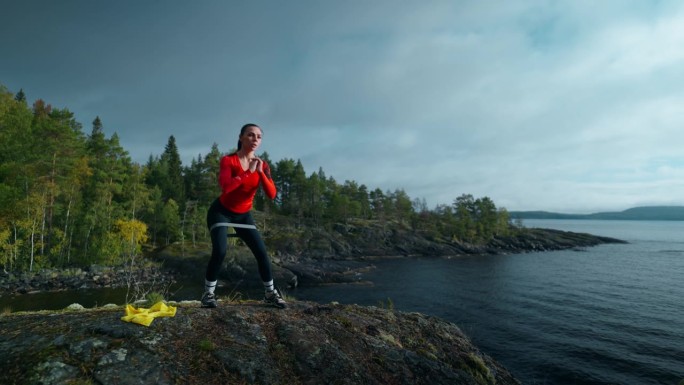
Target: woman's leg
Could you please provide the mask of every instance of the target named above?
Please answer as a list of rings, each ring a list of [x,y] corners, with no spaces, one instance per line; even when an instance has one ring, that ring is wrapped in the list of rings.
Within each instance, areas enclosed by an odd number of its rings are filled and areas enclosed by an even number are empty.
[[[263,241],[258,231],[254,229],[240,229],[236,228],[236,232],[240,237],[249,247],[257,261],[260,276],[264,285],[265,293],[264,302],[283,309],[287,306],[279,290],[275,288],[271,268],[271,264]],[[254,224],[250,214],[247,223]]]
[[[218,275],[221,268],[227,252],[228,243],[227,242],[227,227],[223,226],[220,226],[213,229],[210,234],[211,236],[212,250],[211,257],[207,266],[205,278],[208,282],[217,281]]]
[[[273,291],[273,280],[270,259],[269,259],[265,245],[259,233],[256,229],[250,229],[236,228],[236,233],[245,243],[250,249],[256,259],[260,276],[267,290]],[[254,221],[250,213],[246,213],[244,220],[240,223],[255,225]]]
[[[211,241],[212,245],[212,251],[210,260],[207,266],[205,277],[206,281],[216,281],[226,255],[228,246],[227,239],[227,228],[223,226],[219,226],[212,229],[212,226],[217,223],[228,222],[228,219],[225,210],[217,198],[210,206],[207,213],[207,225],[210,230]]]
[[[220,202],[216,199],[210,207],[207,214],[207,225],[210,230],[212,249],[211,257],[207,265],[205,276],[205,291],[202,297],[202,306],[207,307],[216,307],[217,305],[214,294],[215,289],[217,285],[218,275],[226,255],[228,246],[227,239],[227,228],[223,226],[216,227],[212,229],[213,224],[227,221],[225,216],[222,212]]]

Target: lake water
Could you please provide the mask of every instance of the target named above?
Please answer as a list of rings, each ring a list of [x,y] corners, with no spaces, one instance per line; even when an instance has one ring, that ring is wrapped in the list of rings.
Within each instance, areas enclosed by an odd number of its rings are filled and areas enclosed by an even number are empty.
[[[395,309],[434,315],[458,324],[480,349],[500,362],[525,384],[668,384],[677,385],[684,375],[684,222],[560,220],[526,220],[524,226],[550,228],[608,236],[626,240],[629,244],[602,245],[579,251],[562,251],[496,256],[479,256],[439,259],[383,260],[375,263],[378,268],[364,275],[373,285],[341,285],[299,288],[286,293],[301,300],[387,306],[391,302]],[[77,301],[87,307],[113,302],[120,303],[126,291],[103,290],[37,294],[0,299],[0,305],[8,302],[14,311],[37,307],[59,309]],[[201,283],[177,291],[174,299],[197,299]],[[227,295],[233,288],[226,287],[217,289],[219,295]]]
[[[544,220],[527,220],[524,226],[550,228],[608,236],[626,240],[629,244],[602,245],[581,251],[561,251],[512,255],[378,262],[378,269],[366,276],[375,283],[373,287],[344,286],[300,289],[293,293],[297,298],[325,302],[334,301],[372,305],[392,303],[397,310],[427,313],[455,322],[482,350],[500,362],[525,384],[678,384],[684,375],[684,222]]]

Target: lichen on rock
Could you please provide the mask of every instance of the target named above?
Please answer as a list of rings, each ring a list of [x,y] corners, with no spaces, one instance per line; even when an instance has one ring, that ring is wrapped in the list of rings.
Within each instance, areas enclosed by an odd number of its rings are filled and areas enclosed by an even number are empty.
[[[0,363],[0,384],[57,384],[76,383],[125,385],[146,383],[165,384],[333,384],[520,384],[505,368],[475,347],[456,325],[435,317],[374,307],[292,301],[291,306],[284,310],[267,307],[254,300],[232,304],[222,301],[217,309],[204,309],[195,304],[179,305],[176,317],[159,319],[149,327],[119,321],[123,309],[89,309],[78,311],[17,313],[0,316],[0,356],[10,358]]]

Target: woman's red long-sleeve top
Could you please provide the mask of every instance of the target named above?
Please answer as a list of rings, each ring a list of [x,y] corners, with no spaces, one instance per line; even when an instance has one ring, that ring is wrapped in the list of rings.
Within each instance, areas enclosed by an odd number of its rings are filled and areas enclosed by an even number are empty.
[[[270,169],[267,163],[263,161],[262,172],[252,172],[248,169],[244,171],[237,154],[225,155],[221,160],[218,180],[222,193],[219,199],[222,205],[227,209],[235,213],[241,214],[249,211],[252,207],[255,195],[260,183],[266,195],[271,199],[274,199],[277,193],[275,185],[271,177]]]

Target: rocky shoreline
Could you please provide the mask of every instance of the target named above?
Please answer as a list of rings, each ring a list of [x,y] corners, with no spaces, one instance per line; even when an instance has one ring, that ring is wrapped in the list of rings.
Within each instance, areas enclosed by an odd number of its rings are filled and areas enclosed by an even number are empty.
[[[86,268],[50,269],[45,269],[34,272],[16,274],[0,271],[0,294],[31,294],[41,292],[72,290],[125,287],[136,282],[149,282],[157,286],[167,286],[176,280],[174,272],[160,268],[160,264],[151,264],[144,267],[140,267],[133,270],[124,266],[108,266],[92,265]]]
[[[59,312],[0,312],[0,356],[10,358],[0,363],[0,383],[13,384],[190,384],[328,384],[520,384],[505,368],[475,347],[456,325],[434,317],[382,308],[350,305],[308,303],[291,299],[288,309],[278,310],[256,302],[233,299],[233,303],[222,301],[217,309],[202,309],[196,300],[171,304],[179,308],[176,317],[156,319],[148,328],[120,321],[124,308],[113,304],[90,310],[75,305]],[[278,249],[272,254],[275,280],[292,285],[317,285],[333,283],[362,283],[362,276],[378,258],[447,257],[469,255],[504,254],[570,249],[578,250],[606,243],[625,243],[616,239],[544,229],[533,229],[507,238],[496,238],[486,245],[475,246],[429,239],[400,231],[387,232],[381,243],[365,244],[357,236],[319,238],[316,246],[302,251]],[[21,275],[0,274],[0,291],[15,293],[124,286],[132,280],[167,283],[179,278],[201,276],[211,251],[205,245],[192,250],[168,247],[153,253],[153,262],[131,274],[128,268],[95,266],[85,269],[53,270]],[[243,245],[231,249],[221,279],[229,282],[257,275],[255,260]],[[259,283],[254,278],[245,281]]]
[[[275,250],[273,254],[273,269],[276,281],[289,287],[346,283],[363,283],[363,273],[374,268],[373,261],[380,258],[443,257],[470,255],[510,254],[571,249],[579,250],[607,243],[627,243],[621,240],[588,234],[546,229],[528,229],[516,235],[495,238],[485,245],[472,245],[428,238],[407,230],[395,229],[387,231],[376,228],[360,228],[347,225],[333,232],[311,233],[317,242],[307,241],[306,235],[300,235],[298,242],[293,242],[285,246],[280,245],[277,236],[267,240]],[[32,273],[15,274],[0,272],[0,294],[23,294],[39,292],[82,289],[126,287],[129,283],[144,282],[149,286],[158,287],[160,292],[178,279],[202,277],[210,254],[210,245],[203,245],[193,250],[174,245],[156,251],[150,257],[152,263],[132,270],[125,266],[110,267],[93,265],[85,269],[43,270]],[[221,280],[228,282],[244,282],[246,286],[260,284],[250,277],[258,276],[256,264],[247,247],[239,246],[231,249],[220,276]],[[300,249],[297,244],[309,245]]]

